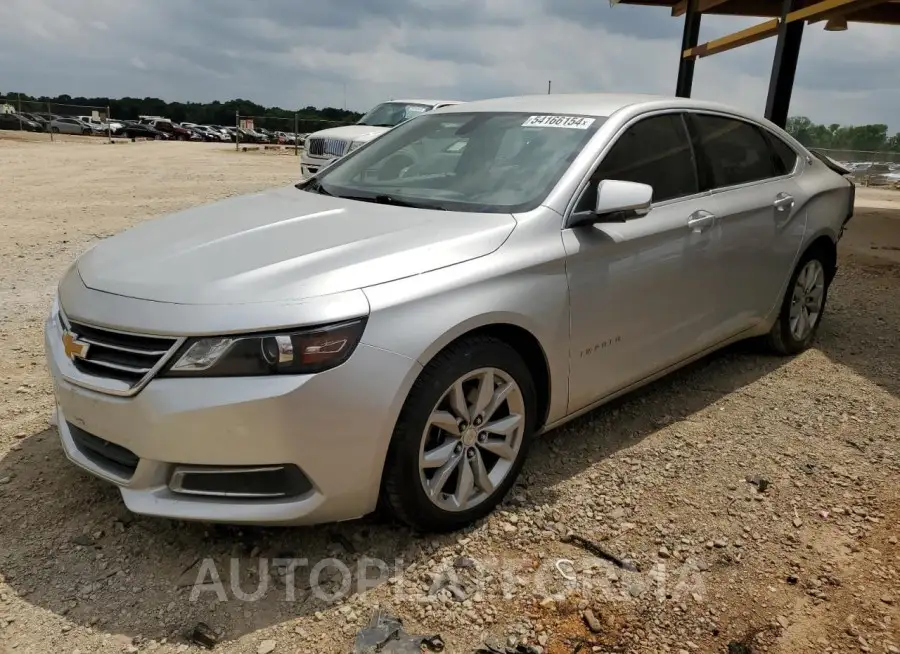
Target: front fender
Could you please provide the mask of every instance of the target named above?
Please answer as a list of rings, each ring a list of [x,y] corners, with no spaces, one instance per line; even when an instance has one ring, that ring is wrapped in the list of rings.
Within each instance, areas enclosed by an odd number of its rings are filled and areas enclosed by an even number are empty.
[[[502,254],[505,247],[499,252],[454,266],[364,289],[370,304],[370,313],[363,342],[412,358],[425,365],[450,343],[472,331],[492,325],[512,325],[528,331],[539,343],[544,353],[550,376],[549,421],[562,417],[567,407],[569,355],[569,328],[568,289],[563,259],[544,255],[527,268],[504,271],[506,267],[515,268],[515,264]]]

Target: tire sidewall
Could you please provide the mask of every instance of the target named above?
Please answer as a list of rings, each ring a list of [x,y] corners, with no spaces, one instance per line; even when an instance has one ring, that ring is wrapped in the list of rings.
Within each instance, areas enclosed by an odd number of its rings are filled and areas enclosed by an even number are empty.
[[[815,338],[823,319],[826,309],[830,282],[827,263],[822,255],[816,251],[812,251],[803,256],[796,267],[790,279],[785,295],[776,328],[780,331],[780,338],[786,350],[790,353],[795,354],[803,351],[809,347]],[[825,277],[822,304],[817,321],[813,328],[804,338],[799,340],[794,338],[790,326],[790,313],[794,287],[803,268],[812,260],[818,260],[822,267]]]
[[[403,408],[394,433],[385,474],[398,476],[390,481],[402,496],[403,510],[420,526],[430,531],[446,531],[458,529],[487,515],[499,504],[514,484],[523,466],[535,427],[537,400],[532,376],[525,363],[515,350],[501,341],[487,340],[476,342],[462,349],[456,349],[432,369],[426,368],[411,391]],[[490,367],[496,368],[511,376],[518,385],[523,397],[525,408],[525,428],[522,442],[516,461],[492,496],[466,511],[452,512],[440,509],[427,497],[420,481],[419,456],[424,430],[429,416],[443,395],[456,380],[474,370]]]

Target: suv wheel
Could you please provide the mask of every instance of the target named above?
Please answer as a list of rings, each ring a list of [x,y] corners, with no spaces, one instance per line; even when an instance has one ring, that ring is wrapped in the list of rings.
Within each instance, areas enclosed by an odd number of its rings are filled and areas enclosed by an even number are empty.
[[[505,342],[489,337],[478,337],[459,342],[440,354],[423,370],[408,396],[393,434],[383,477],[382,500],[393,515],[418,530],[436,532],[453,531],[486,516],[504,497],[520,472],[535,425],[536,395],[531,374],[519,354]]]

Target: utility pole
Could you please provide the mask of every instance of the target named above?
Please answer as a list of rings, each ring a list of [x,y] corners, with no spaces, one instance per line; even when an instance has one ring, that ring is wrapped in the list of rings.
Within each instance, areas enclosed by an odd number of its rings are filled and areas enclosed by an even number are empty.
[[[548,89],[547,93],[550,94],[551,94],[551,90],[552,80],[549,80],[548,83]]]

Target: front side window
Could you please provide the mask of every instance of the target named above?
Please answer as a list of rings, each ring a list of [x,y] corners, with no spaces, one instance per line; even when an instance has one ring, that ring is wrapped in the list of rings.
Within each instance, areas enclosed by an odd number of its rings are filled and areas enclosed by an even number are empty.
[[[360,119],[358,124],[362,125],[384,127],[393,127],[412,118],[422,114],[432,109],[431,105],[416,103],[392,102],[387,102],[378,105],[371,110]]]
[[[720,116],[701,114],[695,114],[690,117],[699,145],[708,163],[712,188],[726,187],[768,179],[779,175],[772,152],[761,130],[752,124],[739,120]]]
[[[680,114],[664,114],[643,119],[628,128],[616,141],[593,173],[590,183],[575,208],[576,212],[592,210],[596,204],[597,185],[604,180],[617,180],[647,184],[653,187],[653,203],[660,202],[697,193],[698,183],[693,152],[687,131]]]
[[[425,115],[401,125],[333,164],[314,178],[314,182],[299,185],[306,190],[362,200],[471,212],[514,212],[531,210],[543,201],[602,123],[604,118],[566,115],[538,116],[516,112],[469,112]]]

